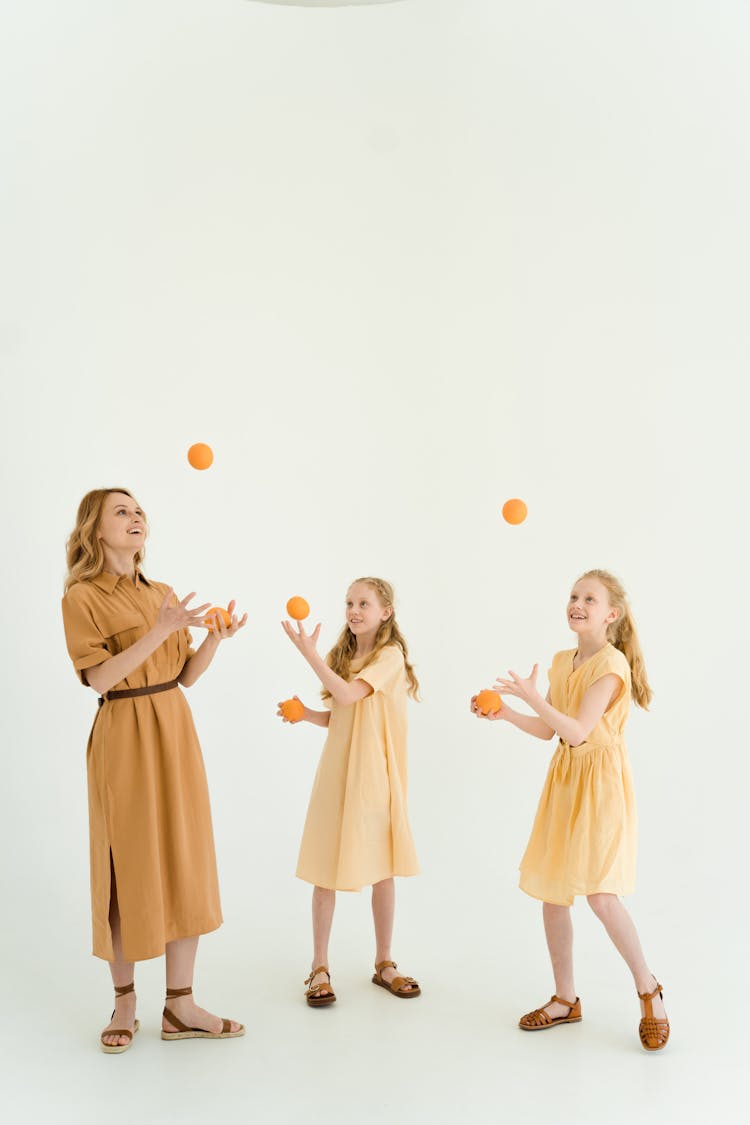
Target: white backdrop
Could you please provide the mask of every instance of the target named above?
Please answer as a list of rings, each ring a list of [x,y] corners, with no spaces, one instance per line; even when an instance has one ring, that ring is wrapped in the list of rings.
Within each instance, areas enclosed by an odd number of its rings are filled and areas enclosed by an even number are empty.
[[[262,1121],[394,1119],[493,1121],[502,1110],[588,1122],[617,1091],[611,1115],[740,1120],[734,1087],[748,1032],[738,993],[746,986],[746,732],[742,729],[746,390],[748,352],[748,6],[744,2],[428,0],[343,8],[197,0],[32,0],[2,7],[2,451],[5,480],[4,812],[2,816],[6,1054],[15,1120],[98,1120],[111,1096],[115,1120],[255,1111]],[[251,620],[189,695],[209,769],[226,925],[203,943],[198,975],[204,1001],[250,1024],[247,1040],[177,1057],[155,1039],[163,974],[159,961],[141,968],[141,1040],[114,1068],[94,1047],[109,997],[106,967],[90,960],[85,746],[96,697],[75,684],[60,619],[65,542],[84,491],[113,484],[132,488],[151,520],[146,573],[216,603],[234,596]],[[640,1056],[632,983],[585,904],[576,908],[579,989],[592,1019],[551,1043],[515,1032],[514,1021],[552,991],[538,906],[516,889],[517,870],[552,747],[469,718],[468,696],[510,666],[523,671],[571,643],[563,613],[571,580],[592,565],[613,568],[629,590],[656,696],[650,714],[634,713],[628,731],[641,820],[638,893],[629,900],[652,965],[666,986],[674,1040],[658,1062]],[[331,961],[341,1001],[325,1035],[312,1026],[299,987],[309,959],[308,888],[292,878],[306,803],[322,740],[319,729],[281,727],[274,704],[294,692],[313,704],[318,685],[279,627],[289,595],[307,596],[326,651],[341,627],[346,584],[367,572],[390,578],[424,697],[411,711],[410,805],[423,876],[399,885],[395,953],[426,993],[406,1014],[367,985],[372,949],[367,896],[340,896]],[[191,471],[184,456],[192,441],[210,442],[217,457],[210,472]],[[509,495],[528,501],[527,523],[511,529],[498,514]]]

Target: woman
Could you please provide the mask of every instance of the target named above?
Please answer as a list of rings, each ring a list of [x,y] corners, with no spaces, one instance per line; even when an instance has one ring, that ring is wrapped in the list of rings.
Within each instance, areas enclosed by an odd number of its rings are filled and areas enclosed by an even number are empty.
[[[189,609],[192,593],[179,602],[171,588],[146,579],[141,571],[147,527],[144,512],[125,488],[89,491],[79,506],[76,526],[67,544],[68,573],[62,607],[68,651],[81,681],[99,694],[99,709],[88,741],[87,758],[89,794],[93,953],[109,962],[117,999],[111,1023],[101,1035],[101,1048],[109,1054],[127,1051],[139,1026],[135,1017],[134,962],[166,954],[167,1005],[164,1010],[162,1039],[226,1038],[244,1035],[244,1027],[199,1008],[192,999],[192,980],[199,935],[215,930],[222,923],[208,792],[202,756],[189,708],[179,685],[190,687],[208,668],[220,644],[246,624],[246,614],[239,622],[230,603],[228,625],[217,615],[203,616],[208,604]],[[207,626],[209,633],[197,652],[191,648],[190,627]]]

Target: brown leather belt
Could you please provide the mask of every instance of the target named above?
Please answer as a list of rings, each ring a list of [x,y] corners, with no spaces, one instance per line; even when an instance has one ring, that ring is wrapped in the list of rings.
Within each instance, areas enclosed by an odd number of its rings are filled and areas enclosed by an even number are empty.
[[[98,704],[100,708],[105,702],[120,699],[131,698],[155,694],[171,690],[177,687],[179,683],[178,678],[168,682],[134,689],[127,689],[116,691],[110,691],[106,693],[98,698]]]

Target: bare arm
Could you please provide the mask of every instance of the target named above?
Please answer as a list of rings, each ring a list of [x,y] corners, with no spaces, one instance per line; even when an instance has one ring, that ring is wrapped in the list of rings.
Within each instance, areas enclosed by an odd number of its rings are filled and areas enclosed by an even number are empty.
[[[287,718],[283,713],[281,709],[281,703],[279,703],[277,714],[285,722],[291,722],[293,726],[297,723],[305,721],[320,727],[327,728],[330,720],[330,711],[326,710],[322,711],[315,711],[303,705],[304,711],[300,719],[295,720]],[[302,702],[297,695],[291,697],[301,703]]]
[[[476,708],[476,695],[471,698],[471,710],[477,717],[494,721],[502,720],[507,721],[519,729],[540,739],[548,740],[554,737],[556,731],[542,719],[536,716],[529,716],[514,710],[504,702],[500,712],[485,715]]]
[[[191,610],[186,605],[196,594],[192,593],[177,603],[173,591],[170,587],[160,608],[156,623],[147,633],[122,652],[84,671],[87,683],[100,694],[104,694],[138,668],[171,634],[179,629],[199,626],[203,621],[203,613],[210,602]]]
[[[281,623],[287,635],[309,664],[325,689],[329,691],[334,700],[343,705],[350,705],[372,694],[374,689],[362,679],[356,679],[350,683],[332,671],[317,651],[316,646],[320,630],[320,624],[318,624],[312,634],[308,635],[300,622],[296,632],[288,620]]]
[[[238,620],[234,612],[235,602],[231,600],[226,610],[230,615],[230,624],[226,626],[221,615],[214,615],[204,620],[212,622],[213,628],[197,650],[184,665],[179,677],[180,684],[185,687],[191,687],[208,668],[212,661],[221,642],[234,636],[238,630],[245,626],[247,619],[247,614],[243,615],[242,619]]]
[[[534,665],[530,676],[524,680],[511,670],[509,680],[499,678],[493,686],[502,694],[511,694],[524,700],[544,723],[557,732],[559,736],[573,747],[580,745],[586,740],[609,706],[618,697],[623,683],[615,673],[607,673],[588,688],[584,695],[577,715],[569,716],[551,706],[549,699],[543,699],[535,687],[538,665]]]

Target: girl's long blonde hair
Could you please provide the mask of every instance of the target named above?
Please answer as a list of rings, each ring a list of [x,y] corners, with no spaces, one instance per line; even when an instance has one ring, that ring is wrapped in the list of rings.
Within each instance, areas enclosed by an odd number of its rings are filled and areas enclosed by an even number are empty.
[[[394,603],[394,590],[390,583],[382,579],[373,577],[363,577],[356,580],[350,584],[364,583],[373,589],[378,599],[384,608],[391,608],[391,615],[380,624],[375,639],[373,651],[368,657],[360,672],[372,662],[380,651],[387,645],[396,645],[403,654],[408,685],[408,694],[419,700],[419,684],[413,668],[408,659],[407,644],[396,622]],[[326,657],[326,661],[333,671],[344,679],[348,679],[351,664],[356,652],[356,638],[346,624],[337,641]],[[325,690],[321,693],[323,699],[330,698],[330,692]]]
[[[104,553],[99,539],[96,534],[106,496],[116,493],[122,493],[135,500],[131,492],[124,488],[108,488],[89,491],[83,498],[79,505],[75,527],[66,544],[67,564],[68,570],[64,586],[66,593],[74,583],[90,580],[102,572],[104,564]],[[143,547],[135,554],[134,561],[136,570],[140,568],[145,552]]]
[[[653,696],[653,692],[648,682],[644,660],[634,621],[624,588],[618,579],[608,571],[599,569],[592,569],[581,575],[578,581],[589,578],[597,580],[602,583],[607,591],[610,606],[618,610],[618,618],[608,626],[607,635],[609,642],[626,656],[631,670],[632,686],[632,695],[635,703],[642,708],[647,710]]]

